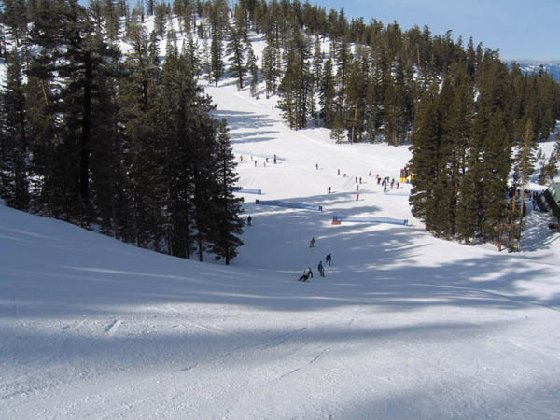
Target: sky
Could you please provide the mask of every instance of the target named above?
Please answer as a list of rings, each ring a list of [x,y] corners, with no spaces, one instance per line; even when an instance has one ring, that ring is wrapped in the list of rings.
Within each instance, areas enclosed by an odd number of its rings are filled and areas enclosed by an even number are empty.
[[[500,57],[507,61],[511,60],[560,61],[560,50],[557,43],[560,38],[560,26],[558,22],[560,15],[560,0],[385,0],[354,0],[350,2],[342,0],[322,0],[314,3],[329,10],[343,8],[348,18],[363,17],[367,23],[370,19],[376,19],[388,23],[396,21],[406,30],[416,24],[422,28],[427,24],[433,34],[443,34],[451,29],[455,36],[462,35],[466,41],[470,35],[477,45],[481,41],[485,47],[500,51]]]

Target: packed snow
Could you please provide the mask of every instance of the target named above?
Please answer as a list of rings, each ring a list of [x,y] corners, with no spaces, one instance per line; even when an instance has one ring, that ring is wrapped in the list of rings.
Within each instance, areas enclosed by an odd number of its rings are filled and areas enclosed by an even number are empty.
[[[335,144],[324,129],[289,130],[281,120],[274,98],[255,100],[228,79],[216,87],[205,87],[217,105],[215,118],[228,118],[242,188],[261,189],[261,195],[243,193],[245,214],[253,219],[242,237],[245,244],[230,267],[209,257],[207,262],[181,260],[134,247],[60,221],[25,214],[0,205],[0,419],[437,419],[560,419],[560,235],[547,230],[549,216],[531,211],[522,253],[498,252],[494,246],[466,246],[433,238],[411,214],[408,202],[409,184],[386,190],[376,182],[376,175],[398,179],[400,169],[412,157],[408,148],[377,144]],[[321,211],[256,204],[256,200],[321,205]],[[315,267],[330,253],[333,259],[322,278]],[[307,283],[296,281],[308,265],[316,275]],[[408,224],[374,222],[383,220],[408,220]],[[348,218],[338,225],[331,224],[333,216]],[[312,236],[316,247],[308,247]]]

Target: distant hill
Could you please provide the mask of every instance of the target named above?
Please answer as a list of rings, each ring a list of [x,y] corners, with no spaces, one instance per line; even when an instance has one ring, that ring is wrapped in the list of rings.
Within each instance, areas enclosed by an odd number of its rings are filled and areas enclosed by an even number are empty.
[[[539,71],[540,66],[542,66],[544,70],[552,76],[555,80],[560,82],[560,62],[546,63],[525,62],[520,64],[522,69],[528,73],[535,73]]]

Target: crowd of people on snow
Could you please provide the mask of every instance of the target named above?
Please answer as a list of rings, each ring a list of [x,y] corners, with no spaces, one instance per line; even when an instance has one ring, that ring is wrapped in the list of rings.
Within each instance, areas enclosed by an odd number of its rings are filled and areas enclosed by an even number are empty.
[[[376,184],[382,186],[385,192],[389,189],[399,189],[399,182],[388,176],[382,177],[378,174],[375,174]],[[305,282],[314,277],[314,273],[310,266],[305,268],[298,281]],[[364,180],[359,176],[355,176],[356,188],[356,200],[359,200],[359,189]],[[325,277],[325,268],[321,259],[316,267],[320,277]],[[325,262],[330,268],[332,261],[331,253],[329,253],[325,258]],[[309,247],[311,248],[315,247],[316,243],[315,237],[312,237],[309,243]],[[248,216],[246,220],[246,225],[251,226],[252,224],[252,217]],[[255,167],[258,167],[258,161],[251,156],[250,157],[251,161],[255,161]],[[275,153],[273,156],[273,163],[277,164],[277,157]],[[263,166],[265,167],[269,160],[268,156],[263,162]],[[315,170],[319,170],[319,163],[314,163]],[[327,189],[329,195],[332,191],[330,185]],[[337,174],[341,176],[341,170],[337,168]],[[342,173],[342,177],[347,177],[347,173]],[[242,154],[240,157],[241,162],[244,158]],[[369,178],[373,173],[369,170]]]

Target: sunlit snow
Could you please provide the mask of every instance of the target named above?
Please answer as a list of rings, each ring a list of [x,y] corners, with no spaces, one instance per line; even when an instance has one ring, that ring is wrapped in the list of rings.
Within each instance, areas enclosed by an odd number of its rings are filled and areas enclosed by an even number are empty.
[[[381,144],[335,145],[325,129],[291,131],[281,121],[273,99],[253,99],[228,79],[217,87],[206,86],[217,105],[215,117],[228,119],[242,187],[262,189],[262,195],[244,194],[246,215],[254,218],[242,238],[245,244],[230,268],[215,260],[204,263],[176,259],[140,249],[59,221],[25,214],[0,205],[0,419],[397,419],[551,419],[560,417],[560,235],[547,230],[548,216],[531,212],[522,253],[500,253],[492,246],[464,246],[431,237],[412,216],[408,204],[409,184],[386,191],[374,180],[377,175],[398,179],[399,170],[411,157],[408,147],[396,148]],[[332,216],[408,219],[410,224],[353,222],[331,225]],[[255,204],[256,199],[321,204],[323,212]],[[316,265],[330,253],[333,260],[324,278],[317,276]],[[316,275],[307,284],[296,280],[309,265]],[[315,236],[316,247],[307,246]]]

